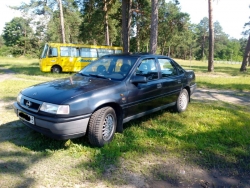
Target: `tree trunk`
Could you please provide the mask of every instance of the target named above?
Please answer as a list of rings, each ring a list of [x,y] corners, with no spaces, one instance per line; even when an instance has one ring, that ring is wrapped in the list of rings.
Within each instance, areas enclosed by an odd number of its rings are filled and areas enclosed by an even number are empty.
[[[131,11],[132,7],[132,0],[128,0],[128,11],[127,9],[128,15],[127,28],[128,36],[128,40],[127,38],[128,42],[128,53],[130,49],[130,31],[131,27],[132,15],[132,9]]]
[[[137,22],[136,25],[137,23],[136,32],[136,37],[137,51],[138,53],[140,50],[140,40],[139,36],[140,32],[140,26],[138,21],[139,19],[138,13],[136,17]],[[138,7],[137,8],[138,10]]]
[[[250,51],[250,33],[249,35],[247,45],[245,49],[245,51],[242,63],[240,70],[242,72],[247,70],[247,65],[249,61]]]
[[[25,35],[24,46],[24,50],[23,55],[27,54],[26,53],[26,42],[27,38],[26,25],[24,27],[24,35],[25,33],[24,37]]]
[[[161,55],[164,55],[166,42],[165,39],[162,43],[161,48]]]
[[[151,14],[151,25],[150,42],[150,53],[151,53],[155,54],[157,49],[157,45],[158,29],[158,0],[151,0],[152,7]]]
[[[62,5],[62,1],[61,0],[57,0],[60,12],[60,21],[61,29],[62,43],[66,43],[65,36],[64,20],[63,11]]]
[[[188,50],[184,49],[184,60],[188,59],[187,58],[187,51]]]
[[[214,0],[208,0],[209,12],[208,10],[209,14],[209,49],[208,66],[208,72],[213,72],[214,70],[214,36],[213,19],[213,8],[212,1]]]
[[[204,33],[202,43],[202,53],[201,51],[202,55],[201,53],[202,57],[202,61],[204,61],[205,51],[205,43],[206,37]]]
[[[110,45],[109,34],[108,19],[107,3],[107,2],[108,1],[104,0],[104,8],[103,8],[105,16],[104,17],[105,21],[104,19],[105,34],[105,44],[109,46]]]
[[[127,17],[128,13],[128,0],[122,0],[122,30],[123,46],[123,51],[126,52],[124,53],[129,52],[129,45],[128,41],[129,37],[128,32],[128,21]]]
[[[189,54],[190,62],[192,59],[192,47],[190,45]]]

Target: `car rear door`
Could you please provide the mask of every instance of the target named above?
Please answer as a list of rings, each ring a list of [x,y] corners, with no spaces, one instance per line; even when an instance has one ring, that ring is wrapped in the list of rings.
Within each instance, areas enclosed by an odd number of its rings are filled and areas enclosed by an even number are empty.
[[[159,79],[162,85],[161,91],[162,95],[162,104],[167,104],[171,103],[176,102],[176,101],[183,86],[183,73],[180,73],[172,60],[171,60],[167,58],[158,58],[158,62],[160,67],[160,79]]]

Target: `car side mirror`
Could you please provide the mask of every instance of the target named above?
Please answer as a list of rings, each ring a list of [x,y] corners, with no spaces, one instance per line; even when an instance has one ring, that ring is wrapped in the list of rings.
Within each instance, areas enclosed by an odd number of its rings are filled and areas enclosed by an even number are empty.
[[[133,76],[130,81],[130,82],[134,84],[143,83],[147,83],[147,78],[145,76],[141,76],[138,75],[134,76]]]

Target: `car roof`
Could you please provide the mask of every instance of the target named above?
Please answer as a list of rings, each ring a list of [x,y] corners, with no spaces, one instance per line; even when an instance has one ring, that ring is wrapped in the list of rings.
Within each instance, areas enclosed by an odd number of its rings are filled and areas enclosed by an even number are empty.
[[[130,53],[113,54],[105,55],[102,57],[115,57],[113,56],[120,57],[134,57],[138,58],[143,57],[156,57],[160,58],[158,57],[165,58],[170,58],[167,56],[162,55],[147,53],[134,53],[128,52]]]

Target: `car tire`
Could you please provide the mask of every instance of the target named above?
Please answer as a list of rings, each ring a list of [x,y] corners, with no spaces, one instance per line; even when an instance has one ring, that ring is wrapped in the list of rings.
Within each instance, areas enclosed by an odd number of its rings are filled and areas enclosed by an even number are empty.
[[[104,107],[94,112],[90,118],[89,125],[88,133],[88,137],[90,144],[94,146],[101,147],[110,142],[111,142],[114,136],[116,129],[117,123],[117,119],[116,114],[113,108],[109,107]]]
[[[62,70],[60,66],[55,65],[55,66],[52,67],[51,70],[52,73],[61,73]]]
[[[180,93],[176,102],[175,109],[175,111],[180,113],[186,110],[187,107],[189,102],[189,95],[187,90],[185,89],[183,89]]]

